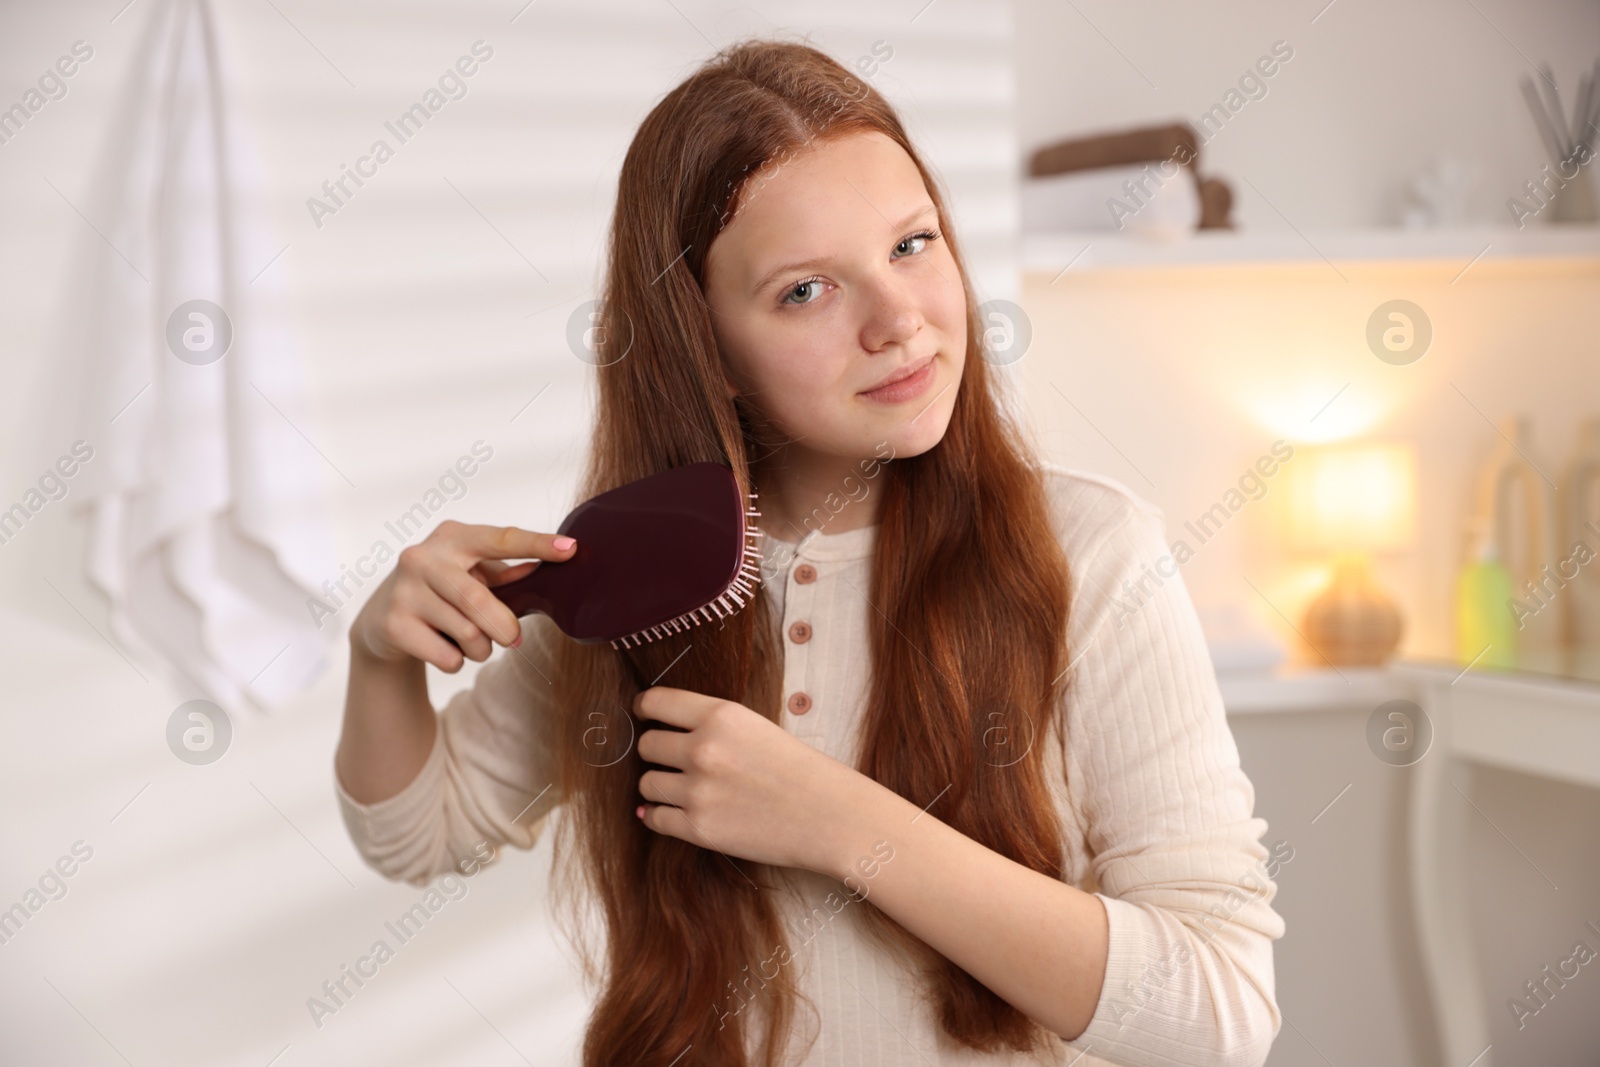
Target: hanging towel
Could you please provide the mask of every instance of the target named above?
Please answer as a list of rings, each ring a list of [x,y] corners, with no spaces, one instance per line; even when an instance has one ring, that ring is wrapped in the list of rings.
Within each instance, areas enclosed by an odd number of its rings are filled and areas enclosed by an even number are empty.
[[[79,320],[65,356],[74,362],[80,436],[96,451],[80,482],[90,517],[87,576],[108,598],[115,637],[147,663],[161,665],[179,688],[230,709],[271,709],[311,683],[328,662],[337,627],[317,627],[305,605],[335,570],[324,492],[344,478],[320,449],[286,322],[282,285],[289,258],[266,224],[263,172],[229,105],[214,7],[208,0],[159,0],[146,10],[146,27],[97,168],[84,269],[68,280]]]

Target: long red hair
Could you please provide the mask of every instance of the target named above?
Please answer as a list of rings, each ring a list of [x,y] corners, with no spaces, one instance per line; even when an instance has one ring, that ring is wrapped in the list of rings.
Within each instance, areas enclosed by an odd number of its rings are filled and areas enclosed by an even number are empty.
[[[596,418],[581,498],[675,466],[709,459],[728,464],[747,491],[760,492],[753,473],[771,445],[771,427],[743,397],[730,402],[704,290],[706,250],[736,209],[749,176],[820,141],[875,130],[897,141],[919,168],[966,286],[968,348],[952,416],[942,442],[923,454],[896,458],[882,468],[879,524],[871,573],[871,678],[857,769],[987,847],[1050,877],[1062,877],[1061,827],[1045,769],[1046,744],[1032,744],[1020,760],[993,758],[996,737],[1051,738],[1064,683],[1069,574],[1029,442],[1000,408],[971,289],[941,192],[886,100],[834,60],[805,44],[757,39],[725,49],[665,96],[642,122],[622,164],[601,307],[601,336],[632,345],[621,359],[602,350]],[[603,967],[577,914],[571,923],[587,978],[599,988],[582,1053],[586,1067],[707,1063],[745,1066],[752,1046],[765,1067],[779,1064],[801,996],[788,966],[762,985],[762,1011],[722,1017],[731,985],[788,942],[776,902],[780,872],[652,832],[633,815],[645,764],[633,743],[641,727],[630,710],[640,679],[655,679],[671,664],[671,685],[736,701],[779,722],[783,647],[764,585],[751,605],[725,622],[627,651],[560,640],[551,657],[557,707],[557,773],[566,809],[556,837],[557,901],[570,906],[580,887],[607,927]],[[865,900],[857,903],[869,933],[917,974],[942,1029],[954,1043],[980,1050],[1032,1050],[1056,1038]]]

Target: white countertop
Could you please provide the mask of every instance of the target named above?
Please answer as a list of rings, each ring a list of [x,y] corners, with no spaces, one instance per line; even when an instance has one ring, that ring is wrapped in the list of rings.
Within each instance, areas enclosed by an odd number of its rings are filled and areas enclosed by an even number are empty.
[[[1282,666],[1262,672],[1218,672],[1218,682],[1229,715],[1325,710],[1357,706],[1370,707],[1389,699],[1415,699],[1422,686],[1443,680],[1457,690],[1523,697],[1536,695],[1591,705],[1600,711],[1600,682],[1548,674],[1478,670],[1462,671],[1460,665],[1440,661],[1403,659],[1378,667],[1315,668],[1299,666]]]

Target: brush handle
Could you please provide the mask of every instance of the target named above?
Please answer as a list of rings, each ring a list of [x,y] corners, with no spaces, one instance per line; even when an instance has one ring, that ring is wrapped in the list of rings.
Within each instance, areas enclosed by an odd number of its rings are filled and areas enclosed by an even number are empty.
[[[491,592],[511,609],[518,618],[535,613],[549,614],[554,602],[545,591],[545,581],[550,576],[543,574],[546,567],[559,566],[561,561],[541,561],[533,571],[518,579],[489,588]]]
[[[1545,110],[1537,88],[1531,79],[1525,77],[1520,81],[1520,86],[1540,136],[1553,162],[1560,164],[1564,154],[1560,139],[1554,126]]]
[[[1550,120],[1556,131],[1561,148],[1561,154],[1557,161],[1563,161],[1572,148],[1572,141],[1558,90],[1555,83],[1553,69],[1547,61],[1539,67],[1542,78],[1541,88],[1547,104],[1547,112]]]
[[[532,572],[518,579],[490,588],[491,593],[508,606],[518,618],[537,613],[548,614],[555,603],[545,592],[540,576],[545,567],[559,566],[560,561],[540,561]],[[449,634],[438,631],[450,644],[460,649],[460,645]]]
[[[1590,74],[1590,92],[1585,112],[1580,118],[1581,129],[1579,138],[1592,148],[1600,137],[1600,97],[1600,59],[1597,59]]]

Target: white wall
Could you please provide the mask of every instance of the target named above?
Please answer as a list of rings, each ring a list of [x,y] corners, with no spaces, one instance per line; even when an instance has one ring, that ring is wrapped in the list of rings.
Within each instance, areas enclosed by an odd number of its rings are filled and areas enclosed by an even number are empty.
[[[1579,76],[1600,53],[1600,7],[1593,0],[1471,1],[1298,0],[1292,4],[1255,0],[1224,5],[1126,4],[1108,0],[1021,0],[1017,6],[1020,137],[1026,149],[1104,129],[1186,120],[1195,124],[1276,41],[1284,41],[1295,53],[1266,83],[1266,95],[1247,103],[1201,150],[1202,171],[1227,178],[1235,193],[1235,219],[1253,229],[1323,229],[1397,224],[1404,184],[1437,155],[1451,155],[1480,169],[1469,217],[1486,223],[1510,224],[1505,202],[1547,161],[1516,83],[1533,62],[1550,61],[1569,111]]]

